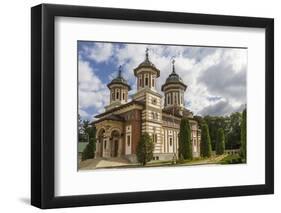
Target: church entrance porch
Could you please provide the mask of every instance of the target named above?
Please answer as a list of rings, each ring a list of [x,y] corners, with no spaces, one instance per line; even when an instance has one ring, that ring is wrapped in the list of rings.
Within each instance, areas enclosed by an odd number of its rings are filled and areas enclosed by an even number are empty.
[[[104,121],[97,124],[97,133],[96,154],[96,158],[114,158],[122,156],[122,151],[124,147],[123,142],[123,137],[122,133],[123,127],[121,122],[111,121]]]
[[[111,148],[110,151],[110,157],[117,157],[121,156],[121,148],[120,148],[122,144],[121,143],[121,135],[118,131],[114,130],[113,132],[112,130],[110,141]]]

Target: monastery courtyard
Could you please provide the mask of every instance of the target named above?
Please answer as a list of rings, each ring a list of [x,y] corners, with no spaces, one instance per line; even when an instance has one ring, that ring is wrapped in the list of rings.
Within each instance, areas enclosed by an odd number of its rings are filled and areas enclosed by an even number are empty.
[[[120,157],[115,157],[111,158],[101,158],[89,159],[84,161],[80,161],[79,164],[79,170],[90,170],[97,169],[116,168],[131,168],[144,167],[140,165],[141,164],[135,163],[130,163],[127,159]],[[173,161],[154,161],[148,162],[146,166],[145,167],[174,166],[188,166],[197,165],[216,164],[220,164],[220,161],[228,155],[226,153],[225,155],[215,156],[207,159],[201,158],[195,159],[193,160],[175,164]]]

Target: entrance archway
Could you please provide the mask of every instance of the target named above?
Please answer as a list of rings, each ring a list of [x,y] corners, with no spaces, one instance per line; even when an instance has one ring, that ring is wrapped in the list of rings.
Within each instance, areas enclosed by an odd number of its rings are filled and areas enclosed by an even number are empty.
[[[115,131],[112,131],[111,136],[111,149],[110,156],[113,157],[118,157],[119,155],[118,150],[119,152],[119,146],[120,142],[119,144],[120,138],[120,134],[117,130],[113,130]]]
[[[98,134],[98,141],[97,152],[98,150],[97,154],[98,156],[103,157],[103,142],[105,135],[105,130],[103,129],[101,129]]]

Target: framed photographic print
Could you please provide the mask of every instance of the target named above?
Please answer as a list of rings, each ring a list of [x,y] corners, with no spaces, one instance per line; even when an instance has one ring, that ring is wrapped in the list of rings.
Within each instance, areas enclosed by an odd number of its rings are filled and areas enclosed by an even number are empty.
[[[31,191],[31,204],[41,208],[52,208],[97,205],[177,200],[265,194],[273,194],[274,188],[274,20],[269,18],[262,18],[123,9],[42,4],[31,8],[31,37],[32,41],[31,86],[32,90]]]

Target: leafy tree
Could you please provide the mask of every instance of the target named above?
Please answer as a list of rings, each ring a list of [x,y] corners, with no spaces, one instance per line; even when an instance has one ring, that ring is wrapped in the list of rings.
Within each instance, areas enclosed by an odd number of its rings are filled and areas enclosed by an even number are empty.
[[[194,118],[198,123],[199,127],[202,128],[202,125],[206,123],[206,122],[203,117],[196,115],[195,114]]]
[[[220,118],[221,117],[215,116],[208,116],[210,115],[206,116],[205,115],[204,120],[205,120],[208,127],[210,139],[211,145],[212,148],[215,149],[217,135],[217,131],[219,127],[220,129],[220,125],[222,121]]]
[[[240,112],[234,112],[236,113],[232,113],[229,117],[228,129],[224,129],[226,134],[227,141],[226,142],[226,148],[229,149],[239,149],[241,145],[241,129],[240,124],[241,126],[241,121],[242,117]]]
[[[224,130],[221,128],[219,128],[218,132],[218,136],[216,146],[216,153],[217,155],[221,155],[224,154],[225,148],[225,139]]]
[[[247,117],[246,119],[247,113],[245,108],[242,114],[241,131],[241,142],[240,155],[243,160],[246,160],[246,156],[247,152],[246,147],[247,149],[246,143],[247,145],[247,138],[246,134],[247,130]]]
[[[211,155],[212,148],[211,145],[211,141],[209,133],[209,129],[207,124],[203,124],[202,126],[201,135],[200,154],[203,157],[210,157]]]
[[[204,117],[204,119],[208,125],[209,129],[209,132],[211,140],[212,148],[215,149],[218,136],[218,130],[219,128],[223,128],[225,135],[225,145],[226,149],[236,149],[240,148],[241,142],[240,144],[241,132],[240,128],[241,120],[241,114],[240,112],[236,112],[234,113],[233,113],[229,116],[210,116],[208,115]]]
[[[90,141],[85,148],[82,153],[82,161],[89,159],[91,159],[95,157],[96,140],[95,138],[91,138]]]
[[[79,142],[86,140],[84,138],[84,132],[82,123],[84,122],[82,120],[80,114],[78,114],[78,130]]]
[[[86,143],[89,139],[89,142],[85,148],[82,153],[82,161],[87,159],[91,159],[95,157],[96,143],[96,128],[91,126],[88,121],[87,120],[82,122],[81,121],[82,125],[83,136],[87,135],[87,138],[83,137],[84,141],[86,141]]]
[[[142,164],[144,167],[147,163],[147,162],[151,161],[153,157],[154,144],[151,137],[150,137],[148,133],[144,133],[141,137],[139,144],[138,142],[137,151],[136,149],[137,153],[136,152],[138,162]]]
[[[85,134],[87,134],[89,139],[96,138],[96,128],[91,126],[90,124],[89,126],[89,122],[86,127],[85,125],[85,131],[84,129]]]
[[[179,158],[181,159],[185,159],[192,160],[193,158],[192,150],[191,137],[191,132],[189,122],[187,118],[183,118],[181,121],[180,125],[179,140]]]
[[[78,116],[79,122],[78,120],[79,126],[79,142],[89,142],[91,138],[95,138],[95,131],[97,130],[90,125],[90,121],[88,120],[81,120],[79,114]]]

